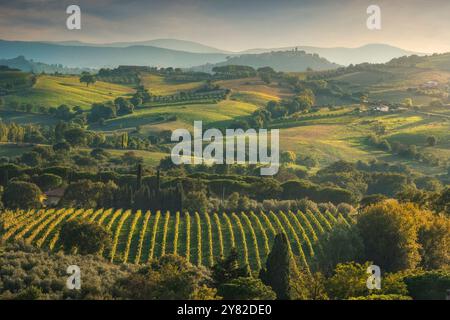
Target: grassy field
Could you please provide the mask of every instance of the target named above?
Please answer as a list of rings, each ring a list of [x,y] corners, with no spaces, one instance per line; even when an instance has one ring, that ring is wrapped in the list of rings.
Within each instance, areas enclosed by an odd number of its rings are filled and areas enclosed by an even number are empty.
[[[209,214],[180,214],[178,218],[176,213],[156,212],[134,212],[122,210],[99,210],[52,209],[35,212],[5,212],[3,216],[5,229],[0,232],[1,241],[10,241],[23,240],[27,243],[53,251],[61,250],[59,231],[62,224],[66,221],[78,218],[100,224],[111,230],[113,237],[112,247],[102,252],[104,257],[116,263],[145,263],[152,259],[168,253],[175,253],[185,257],[194,264],[211,266],[220,256],[229,252],[232,247],[236,247],[241,255],[241,263],[248,263],[253,271],[257,272],[265,261],[276,233],[282,231],[287,234],[292,252],[298,259],[298,267],[308,267],[310,260],[318,249],[318,239],[331,230],[339,219],[343,223],[350,223],[341,216],[336,217],[318,212],[301,212],[259,213],[255,214],[250,212],[235,214],[231,213]]]
[[[215,104],[203,104],[181,105],[143,108],[137,110],[132,114],[106,121],[105,126],[101,127],[101,130],[114,130],[130,128],[134,128],[141,125],[141,130],[145,132],[160,131],[161,129],[168,130],[179,128],[184,128],[191,129],[195,120],[202,120],[205,125],[209,125],[220,128],[224,127],[236,118],[246,116],[250,114],[258,108],[255,105],[238,101],[225,100]],[[165,119],[171,116],[176,116],[176,121],[167,122]]]
[[[120,96],[124,96],[132,94],[135,91],[130,87],[99,81],[89,87],[79,82],[79,77],[75,76],[56,76],[44,75],[38,77],[36,84],[31,88],[19,93],[21,94],[10,95],[5,97],[6,102],[15,101],[22,103],[29,103],[36,104],[48,107],[56,107],[62,104],[70,106],[80,106],[85,108],[89,107],[92,103],[112,100]]]
[[[141,82],[144,87],[148,89],[154,95],[169,95],[174,94],[181,91],[188,91],[192,90],[197,89],[205,83],[201,82],[176,83],[168,81],[162,76],[151,74],[142,74],[141,77]]]
[[[261,98],[262,97],[267,100],[277,100],[290,97],[294,94],[292,91],[284,87],[280,86],[277,82],[273,82],[269,84],[265,83],[258,78],[246,78],[244,79],[238,79],[218,81],[216,83],[222,87],[226,88],[238,93],[242,92],[246,94],[252,94],[257,96]]]

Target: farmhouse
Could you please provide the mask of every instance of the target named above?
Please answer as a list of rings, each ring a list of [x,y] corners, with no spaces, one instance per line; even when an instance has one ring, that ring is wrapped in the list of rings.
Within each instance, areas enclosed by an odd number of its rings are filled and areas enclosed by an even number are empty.
[[[65,188],[59,188],[51,190],[45,192],[45,198],[44,202],[45,206],[56,206],[60,200],[63,196],[65,191]]]
[[[427,89],[437,88],[439,84],[439,82],[435,81],[428,81],[424,83],[421,86],[422,88]]]
[[[390,109],[389,106],[384,105],[380,104],[382,105],[377,105],[373,107],[373,110],[380,112],[389,112]]]

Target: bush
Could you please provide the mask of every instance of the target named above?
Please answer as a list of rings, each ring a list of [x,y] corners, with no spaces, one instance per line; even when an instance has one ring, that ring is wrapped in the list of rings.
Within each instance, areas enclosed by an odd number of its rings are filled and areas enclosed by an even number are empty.
[[[250,277],[242,277],[233,280],[220,286],[218,290],[218,295],[227,300],[272,300],[276,299],[276,295],[270,287],[263,284],[261,280]]]
[[[66,252],[72,252],[75,248],[78,254],[86,255],[87,254],[95,254],[104,248],[111,246],[111,233],[101,226],[93,223],[77,220],[72,220],[72,221],[65,222],[61,228],[60,236],[61,242]]]
[[[32,178],[34,182],[38,185],[41,190],[46,191],[59,187],[62,183],[62,178],[59,176],[54,174],[48,173],[44,173],[44,174],[37,176],[35,176]]]
[[[25,182],[19,181],[10,182],[5,189],[2,198],[5,207],[13,209],[25,209],[40,208],[42,205],[42,199],[43,201],[42,193],[38,186],[32,183]]]
[[[117,292],[121,298],[139,300],[176,300],[199,299],[211,299],[215,297],[215,290],[207,286],[209,278],[206,272],[203,268],[195,267],[182,257],[174,255],[166,255],[124,278],[118,280],[116,284]]]
[[[450,272],[442,270],[435,270],[437,271],[426,272],[418,274],[407,276],[404,279],[408,289],[409,294],[413,299],[418,300],[445,300],[447,295],[447,291],[450,287]]]

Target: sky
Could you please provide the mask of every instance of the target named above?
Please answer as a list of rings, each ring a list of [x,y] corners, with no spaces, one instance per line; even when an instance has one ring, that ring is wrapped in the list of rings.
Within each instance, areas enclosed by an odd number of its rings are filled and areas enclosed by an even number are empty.
[[[0,0],[0,39],[35,41],[79,41],[97,43],[140,41],[162,38],[171,38],[194,41],[229,51],[238,51],[255,48],[273,48],[300,45],[306,45],[324,47],[356,47],[370,43],[384,43],[419,52],[450,52],[450,0],[184,0],[13,0]],[[66,25],[66,8],[72,4],[80,5],[81,11],[81,30],[67,30]],[[369,30],[366,25],[368,5],[377,4],[381,9],[381,30]]]

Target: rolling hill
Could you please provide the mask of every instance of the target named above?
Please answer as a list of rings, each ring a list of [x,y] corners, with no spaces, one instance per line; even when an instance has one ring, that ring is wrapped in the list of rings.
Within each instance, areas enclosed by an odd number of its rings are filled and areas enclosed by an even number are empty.
[[[335,47],[327,48],[308,46],[297,46],[280,48],[256,49],[245,50],[243,53],[252,54],[264,53],[274,51],[281,51],[297,49],[310,53],[315,53],[332,62],[342,65],[358,64],[366,62],[371,63],[384,63],[389,61],[394,58],[416,54],[419,55],[424,55],[424,53],[419,53],[406,50],[386,44],[368,44],[363,46],[354,48],[340,47]]]
[[[213,65],[209,64],[193,68],[192,69],[196,71],[211,72],[214,67],[228,65],[241,65],[250,66],[254,68],[264,67],[268,66],[277,71],[292,72],[298,72],[305,71],[309,68],[316,70],[324,70],[335,69],[339,67],[337,64],[330,62],[316,54],[309,54],[302,51],[293,50],[289,51],[282,51],[254,54],[246,54],[238,56],[234,56],[228,57],[226,61],[217,63]]]
[[[0,58],[9,59],[22,55],[29,59],[50,64],[60,64],[71,67],[95,68],[106,67],[115,67],[121,65],[134,65],[168,67],[190,67],[207,63],[216,63],[225,60],[226,54],[216,53],[196,53],[166,49],[150,46],[131,46],[123,48],[119,47],[97,47],[85,46],[61,45],[38,42],[10,41],[0,40]]]
[[[31,103],[41,105],[47,107],[56,107],[62,104],[73,106],[89,107],[93,102],[102,102],[115,99],[117,97],[124,96],[133,92],[133,89],[130,87],[99,81],[88,87],[84,84],[80,83],[79,78],[75,76],[60,76],[42,75],[37,77],[37,81],[32,87],[25,90],[21,90],[20,93],[11,94],[4,97],[6,103],[13,101],[20,103]]]

